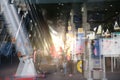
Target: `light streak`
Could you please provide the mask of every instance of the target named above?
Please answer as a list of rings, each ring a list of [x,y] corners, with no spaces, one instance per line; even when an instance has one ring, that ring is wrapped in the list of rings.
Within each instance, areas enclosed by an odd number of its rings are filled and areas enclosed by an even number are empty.
[[[18,34],[21,26],[22,25],[23,17],[23,15],[20,22],[20,24],[16,33],[15,39],[17,39]]]
[[[12,29],[12,31],[10,35],[12,35],[12,37],[16,39],[15,45],[16,45],[17,50],[22,51],[20,52],[24,55],[30,54],[32,51],[32,49],[30,43],[28,39],[26,39],[25,31],[23,30],[24,26],[22,22],[23,22],[23,17],[24,17],[28,14],[26,13],[25,13],[21,19],[20,21],[16,8],[15,10],[15,8],[14,4],[8,4],[8,0],[1,0],[2,4],[2,8],[4,8],[3,11],[5,18],[6,22],[9,23],[8,28],[11,32]],[[25,46],[26,43],[30,44],[27,46]]]

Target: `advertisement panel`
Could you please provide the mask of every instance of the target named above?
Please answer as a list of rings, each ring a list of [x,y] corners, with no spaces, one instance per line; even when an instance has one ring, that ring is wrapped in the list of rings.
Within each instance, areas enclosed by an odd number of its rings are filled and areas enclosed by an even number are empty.
[[[100,50],[102,55],[109,57],[113,56],[114,57],[119,55],[120,53],[120,44],[119,46],[120,42],[120,39],[118,38],[111,38],[107,39],[100,39],[100,46],[101,44]]]
[[[84,33],[78,33],[77,39],[76,42],[76,54],[79,54],[84,53],[85,42],[84,35],[85,37]]]
[[[100,56],[100,46],[99,39],[94,39],[96,40],[92,40],[91,44],[92,56],[94,58],[99,58]]]

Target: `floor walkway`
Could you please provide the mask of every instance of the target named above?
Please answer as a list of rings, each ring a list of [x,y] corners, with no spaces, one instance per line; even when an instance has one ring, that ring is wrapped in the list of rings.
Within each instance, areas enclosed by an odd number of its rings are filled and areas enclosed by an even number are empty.
[[[62,72],[58,71],[57,72],[53,71],[52,73],[47,73],[46,78],[43,78],[39,77],[35,80],[85,80],[87,79],[84,79],[82,75],[80,73],[76,73],[72,75],[74,76],[69,77],[69,75],[64,76]],[[20,80],[18,79],[13,79],[13,77],[15,73],[18,66],[18,63],[14,64],[12,64],[0,65],[0,80]],[[120,71],[118,70],[117,70],[114,72],[107,71],[107,75],[106,73],[107,76],[107,79],[110,80],[120,80]],[[28,78],[24,79],[21,80],[34,80],[36,79],[35,78],[31,79],[26,79]]]

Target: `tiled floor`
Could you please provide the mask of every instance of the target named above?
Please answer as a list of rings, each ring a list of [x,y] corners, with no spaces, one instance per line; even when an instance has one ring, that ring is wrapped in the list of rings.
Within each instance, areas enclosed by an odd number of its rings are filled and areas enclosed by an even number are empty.
[[[20,80],[18,79],[14,79],[16,78],[13,79],[14,73],[15,75],[18,66],[19,60],[18,62],[15,58],[15,62],[14,60],[12,64],[11,63],[7,64],[0,64],[0,80],[16,80]],[[53,71],[52,73],[46,75],[46,78],[44,78],[38,77],[37,80],[85,80],[81,74],[80,73],[76,73],[72,75],[74,76],[70,77],[68,75],[64,76],[62,72],[58,71],[57,72]],[[112,73],[109,69],[107,72],[107,79],[110,80],[120,80],[120,70],[116,70],[113,72]],[[21,79],[24,80],[31,80],[29,79],[25,78],[27,79]],[[31,79],[34,80],[36,79]]]

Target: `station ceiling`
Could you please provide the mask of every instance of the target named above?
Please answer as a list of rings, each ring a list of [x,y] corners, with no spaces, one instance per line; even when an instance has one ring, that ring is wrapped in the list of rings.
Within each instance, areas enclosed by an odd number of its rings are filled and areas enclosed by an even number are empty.
[[[46,4],[57,3],[76,3],[89,2],[104,2],[115,1],[119,1],[117,0],[28,0],[32,3]],[[17,1],[22,2],[23,1],[24,3],[24,0],[14,0]]]
[[[86,2],[87,10],[87,20],[88,22],[92,22],[94,27],[95,26],[97,25],[95,24],[108,23],[113,23],[114,25],[114,21],[117,20],[119,21],[118,23],[119,25],[120,23],[120,20],[118,20],[119,18],[115,18],[118,17],[120,14],[120,0],[28,0],[29,2],[34,4],[37,5],[38,9],[41,8],[45,11],[47,19],[53,20],[56,21],[59,19],[62,19],[64,22],[65,18],[66,20],[70,17],[70,13],[71,9],[74,9],[75,15],[75,20],[79,20],[77,24],[75,25],[81,26],[82,22],[82,14],[81,9],[84,2]],[[23,1],[21,0],[17,0],[18,2]]]
[[[88,15],[88,20],[91,21],[103,22],[106,21],[111,20],[111,18],[120,14],[120,1],[118,0],[87,0],[86,5],[87,5]],[[69,15],[68,11],[69,13],[71,9],[74,9],[75,13],[75,14],[80,15],[81,13],[81,9],[82,5],[85,0],[63,0],[65,1],[61,0],[60,1],[60,2],[57,0],[50,0],[50,1],[46,0],[46,3],[47,4],[42,4],[42,0],[41,0],[41,4],[39,6],[47,10],[47,11],[51,18],[52,16],[56,17],[61,15],[59,14]],[[53,1],[53,3],[51,2]],[[47,2],[48,1],[48,4]],[[97,20],[94,20],[95,19]]]

